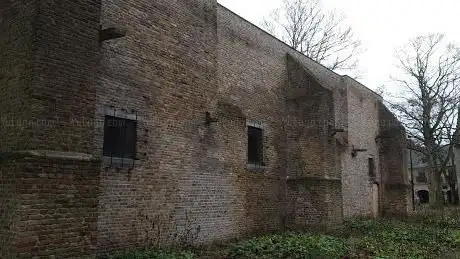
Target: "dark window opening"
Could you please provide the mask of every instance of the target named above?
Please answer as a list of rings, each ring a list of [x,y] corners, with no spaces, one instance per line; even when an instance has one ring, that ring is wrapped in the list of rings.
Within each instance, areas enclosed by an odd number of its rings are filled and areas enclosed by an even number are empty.
[[[136,141],[137,137],[136,133],[137,123],[136,121],[127,119],[110,116],[105,116],[104,129],[104,134],[103,155],[105,156],[123,158],[129,158],[134,159],[135,157]]]
[[[248,126],[248,159],[248,163],[250,164],[259,165],[263,165],[263,133],[262,129],[254,127]]]
[[[419,190],[418,192],[417,190],[417,195],[419,199],[419,202],[423,204],[428,203],[429,203],[429,192],[425,190]]]
[[[368,172],[370,177],[375,177],[375,165],[374,158],[368,158]]]
[[[449,204],[453,204],[453,192],[450,190],[446,192],[447,200],[445,201],[447,206],[448,203]]]

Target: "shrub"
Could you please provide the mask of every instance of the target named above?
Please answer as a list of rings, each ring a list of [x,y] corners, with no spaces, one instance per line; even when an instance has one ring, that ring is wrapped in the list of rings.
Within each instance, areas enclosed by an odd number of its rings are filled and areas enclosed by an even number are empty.
[[[342,239],[330,236],[304,233],[305,234],[295,233],[282,234],[268,235],[250,239],[235,245],[230,250],[228,258],[233,259],[243,259],[248,258],[252,259],[273,258],[290,258],[294,259],[299,258],[339,258],[345,255],[348,249],[345,243]]]

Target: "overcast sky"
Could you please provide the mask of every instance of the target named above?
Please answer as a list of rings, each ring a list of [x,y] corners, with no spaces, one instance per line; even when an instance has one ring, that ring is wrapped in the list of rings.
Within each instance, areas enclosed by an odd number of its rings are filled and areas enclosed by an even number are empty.
[[[366,51],[360,58],[360,67],[362,74],[360,81],[370,88],[375,89],[382,85],[389,85],[389,76],[396,63],[394,56],[394,49],[406,43],[410,38],[432,32],[437,33],[445,33],[449,41],[460,42],[460,0],[338,0],[322,0],[326,8],[336,9],[347,17],[347,22],[361,41]],[[267,15],[271,10],[280,6],[283,0],[218,0],[219,3],[255,24],[259,25],[263,17]],[[392,87],[388,87],[389,91],[393,92]]]

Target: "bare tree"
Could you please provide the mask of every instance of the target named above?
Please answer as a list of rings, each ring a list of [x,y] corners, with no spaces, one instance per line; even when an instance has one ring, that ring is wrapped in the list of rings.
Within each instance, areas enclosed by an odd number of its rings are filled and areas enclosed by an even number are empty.
[[[344,22],[344,16],[340,15],[333,11],[327,12],[322,8],[320,0],[284,0],[282,7],[274,10],[269,16],[263,20],[262,27],[294,48],[307,56],[332,70],[353,70],[357,68],[357,55],[361,53],[361,42],[354,37],[351,27],[347,26],[343,26]]]
[[[444,36],[439,34],[432,34],[427,36],[421,36],[411,40],[408,44],[397,51],[397,56],[399,63],[400,74],[392,79],[401,87],[401,93],[395,97],[390,105],[399,116],[414,139],[423,145],[430,172],[430,203],[437,206],[442,202],[441,183],[441,175],[447,176],[447,168],[452,156],[452,137],[454,132],[460,93],[460,50],[452,44],[445,44]]]

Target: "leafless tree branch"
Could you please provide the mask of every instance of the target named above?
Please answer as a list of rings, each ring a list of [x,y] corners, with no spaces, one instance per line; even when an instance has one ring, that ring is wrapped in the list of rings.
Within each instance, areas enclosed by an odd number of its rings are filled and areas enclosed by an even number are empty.
[[[282,7],[275,10],[263,20],[262,27],[302,53],[332,70],[336,70],[356,72],[357,64],[357,57],[362,51],[361,42],[355,38],[350,26],[344,26],[344,16],[340,15],[333,11],[329,12],[324,11],[321,5],[321,0],[284,0]]]
[[[399,77],[392,77],[393,81],[403,89],[407,91],[405,95],[400,95],[390,106],[398,115],[405,125],[409,132],[417,138],[424,147],[431,173],[431,184],[433,199],[429,199],[435,204],[440,204],[440,181],[441,175],[445,174],[452,155],[452,139],[458,114],[458,108],[460,104],[460,51],[452,44],[444,45],[444,36],[440,34],[431,34],[426,36],[419,36],[412,40],[405,46],[397,51],[397,56],[401,73]]]

